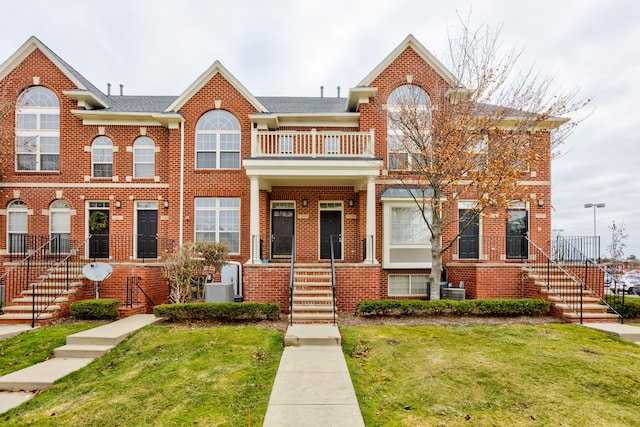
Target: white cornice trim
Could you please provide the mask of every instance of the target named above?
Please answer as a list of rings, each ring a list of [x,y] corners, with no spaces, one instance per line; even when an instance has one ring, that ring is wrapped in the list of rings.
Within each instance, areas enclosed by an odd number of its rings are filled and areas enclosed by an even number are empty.
[[[82,119],[84,125],[119,125],[142,126],[163,126],[172,129],[177,128],[178,124],[184,121],[184,117],[178,113],[156,113],[134,112],[115,112],[107,110],[72,110],[71,112],[77,117]]]
[[[49,183],[37,182],[0,182],[0,188],[88,188],[103,188],[122,189],[137,188],[160,189],[170,188],[168,183],[85,183],[67,183],[53,182]]]

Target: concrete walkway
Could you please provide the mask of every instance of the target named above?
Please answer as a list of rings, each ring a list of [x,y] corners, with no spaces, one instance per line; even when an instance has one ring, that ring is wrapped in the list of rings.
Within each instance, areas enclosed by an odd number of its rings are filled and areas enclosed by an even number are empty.
[[[104,354],[114,347],[132,333],[141,328],[156,321],[156,317],[151,314],[136,315],[101,326],[68,336],[66,340],[67,344],[54,350],[54,358],[0,377],[0,414],[20,405],[35,395],[35,391],[47,388],[57,380],[87,365],[96,358]],[[0,337],[10,337],[29,329],[17,325],[15,326],[0,326]]]
[[[624,340],[633,342],[636,344],[640,345],[640,327],[617,323],[584,323],[583,326],[613,335],[614,335]]]
[[[289,327],[285,336],[285,347],[272,390],[263,426],[268,427],[283,427],[294,426],[298,427],[327,426],[364,427],[364,423],[341,346],[341,337],[337,327],[325,325],[294,325]]]

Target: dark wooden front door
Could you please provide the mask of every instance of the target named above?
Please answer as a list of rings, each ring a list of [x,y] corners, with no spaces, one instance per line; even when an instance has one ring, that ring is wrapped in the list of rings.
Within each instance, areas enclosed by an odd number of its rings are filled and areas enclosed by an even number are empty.
[[[334,254],[335,259],[342,259],[342,238],[341,233],[342,229],[341,218],[341,211],[320,211],[320,259],[331,259],[331,240],[333,240]]]
[[[295,214],[295,210],[291,209],[274,209],[272,212],[272,225],[271,248],[271,257],[280,259],[285,258],[290,258],[291,256],[295,225],[294,222]]]
[[[526,210],[520,209],[512,209],[507,210],[506,229],[506,259],[524,259],[528,258],[528,242],[526,238],[528,231],[528,214]]]
[[[479,216],[475,211],[467,209],[459,209],[459,231],[463,230],[459,237],[459,259],[479,259]],[[466,226],[466,229],[462,229]]]
[[[137,258],[157,258],[157,243],[158,219],[157,210],[138,210],[137,213],[138,216],[137,221]]]
[[[89,258],[109,258],[109,210],[99,209],[89,210],[89,230],[91,237],[89,241]]]

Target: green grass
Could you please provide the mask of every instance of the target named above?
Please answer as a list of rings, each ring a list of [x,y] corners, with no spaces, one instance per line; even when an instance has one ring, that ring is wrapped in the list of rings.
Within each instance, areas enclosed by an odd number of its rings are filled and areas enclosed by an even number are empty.
[[[410,327],[394,326],[344,328],[344,349],[366,426],[529,426],[533,425],[572,426],[639,426],[638,407],[640,403],[640,346],[576,325],[527,326],[523,325],[493,326],[480,325],[467,327],[444,327],[432,326]]]
[[[27,403],[0,416],[0,424],[7,426],[178,426],[192,425],[213,426],[247,426],[250,410],[252,425],[261,425],[282,351],[282,332],[248,327],[185,328],[156,326],[149,326],[139,331],[106,355],[97,359],[88,366],[65,377]]]
[[[55,348],[65,345],[67,335],[74,334],[100,325],[100,323],[89,324],[79,323],[49,327],[42,327],[24,332],[16,336],[6,340],[0,341],[0,376],[5,375],[51,358]]]

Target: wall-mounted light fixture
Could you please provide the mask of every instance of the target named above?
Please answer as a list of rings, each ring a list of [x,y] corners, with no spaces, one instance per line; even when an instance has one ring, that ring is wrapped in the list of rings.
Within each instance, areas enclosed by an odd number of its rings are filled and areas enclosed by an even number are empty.
[[[169,201],[167,200],[165,200],[163,204],[163,205],[165,209],[168,208],[169,208]]]
[[[306,199],[302,199],[302,205],[303,207],[307,207],[308,205],[308,199],[304,198]]]
[[[353,207],[355,202],[354,203],[354,199],[349,199],[348,202],[349,207]]]
[[[120,202],[119,200],[115,202],[115,207],[117,208],[121,208],[121,200]]]
[[[544,200],[542,199],[538,199],[537,202],[538,207],[543,207],[544,205]]]

